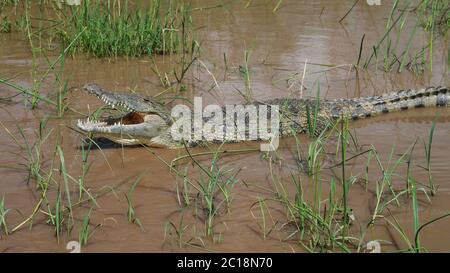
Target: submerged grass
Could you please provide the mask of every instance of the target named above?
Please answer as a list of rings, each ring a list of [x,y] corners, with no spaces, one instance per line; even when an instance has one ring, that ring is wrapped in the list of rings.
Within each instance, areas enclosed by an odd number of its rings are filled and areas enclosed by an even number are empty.
[[[81,150],[81,154],[82,162],[81,166],[82,170],[81,174],[78,179],[79,191],[79,197],[78,201],[80,201],[83,199],[85,190],[85,184],[86,176],[89,170],[91,165],[92,164],[88,162],[89,155],[93,144],[90,142],[86,145],[85,146],[86,141],[82,139]]]
[[[1,13],[0,15],[0,33],[10,33],[11,31],[11,22],[8,16],[1,16]]]
[[[428,175],[428,182],[429,188],[431,195],[435,195],[436,194],[437,188],[434,183],[432,175],[431,166],[431,154],[433,139],[435,129],[436,125],[436,120],[434,120],[431,127],[429,134],[428,141],[426,144],[424,141],[424,145],[426,160],[426,168]]]
[[[0,231],[3,230],[4,234],[7,235],[8,235],[8,227],[6,221],[6,216],[10,210],[11,209],[7,209],[5,205],[5,202],[4,195],[0,201]],[[1,239],[1,235],[0,237]]]
[[[249,104],[252,100],[253,94],[252,96],[252,92],[251,75],[250,77],[251,72],[249,67],[249,63],[251,51],[245,49],[244,54],[244,64],[240,66],[239,67],[239,71],[244,80],[245,88],[244,97]]]
[[[340,160],[340,164],[334,164],[332,168],[339,167],[341,172],[340,178],[334,175],[327,184],[329,189],[328,198],[324,199],[323,190],[325,181],[318,176],[325,167],[320,165],[309,178],[310,182],[308,196],[313,198],[306,198],[300,175],[290,174],[294,187],[294,194],[290,193],[282,178],[273,174],[272,166],[269,162],[269,167],[274,188],[274,196],[267,198],[259,197],[253,206],[259,205],[262,224],[258,223],[263,238],[275,230],[280,231],[286,236],[284,240],[294,240],[307,251],[314,252],[358,252],[371,250],[374,240],[367,241],[368,231],[375,227],[376,222],[383,220],[398,233],[406,245],[406,249],[397,249],[402,252],[421,252],[425,250],[417,235],[422,228],[420,224],[419,199],[422,193],[430,200],[424,186],[412,176],[411,170],[412,162],[412,155],[417,141],[412,144],[405,152],[395,159],[395,146],[393,147],[386,164],[383,164],[379,154],[373,146],[365,151],[355,150],[356,155],[349,155],[350,149],[349,142],[357,143],[348,128],[348,121],[342,120],[339,125],[332,128],[332,136],[326,138],[322,135],[317,137],[322,142],[320,150],[314,149],[309,153],[320,159],[327,153],[327,141],[332,141],[332,147],[337,147],[334,154]],[[368,220],[356,218],[349,204],[350,197],[349,193],[352,186],[366,179],[365,191],[374,197],[374,208]],[[405,204],[411,206],[412,210],[414,238],[409,237],[397,219],[393,215],[392,210],[400,208]],[[363,155],[367,155],[367,166],[361,177],[357,176],[349,176],[346,163]],[[278,229],[268,224],[268,216],[272,210],[279,211],[279,206],[271,207],[269,203],[281,204],[285,209],[285,222]],[[372,184],[375,190],[368,190],[369,174],[369,164],[374,158],[381,175]],[[318,139],[311,139],[309,146],[313,148]],[[302,155],[301,145],[297,144],[297,154]],[[398,171],[406,167],[406,175],[402,176]],[[342,189],[338,189],[336,181],[342,180]],[[433,124],[430,134],[429,143],[432,143]],[[364,221],[368,221],[366,226],[360,224]],[[275,222],[272,218],[272,223],[283,221],[279,219]],[[354,223],[359,223],[359,228],[355,227]],[[383,240],[375,240],[379,242],[389,243]],[[366,240],[367,246],[363,247]],[[336,191],[340,190],[341,195]]]
[[[39,124],[39,130],[35,134],[37,140],[31,144],[23,129],[19,124],[16,125],[18,132],[22,139],[21,142],[4,124],[0,122],[0,124],[11,138],[17,146],[22,152],[18,155],[27,163],[19,164],[24,165],[25,169],[28,173],[27,184],[32,180],[36,181],[35,185],[37,189],[43,189],[45,181],[45,179],[42,173],[42,168],[43,163],[42,154],[42,150],[45,142],[46,142],[52,131],[53,130],[46,130],[47,120],[42,120]]]
[[[254,204],[256,205],[257,204],[259,206],[261,218],[261,223],[258,223],[259,226],[263,236],[263,239],[267,239],[270,234],[274,229],[276,227],[276,223],[273,220],[270,214],[270,209],[269,211],[268,205],[265,199],[260,197],[258,197],[258,201]],[[272,223],[269,226],[268,219],[269,217]],[[256,218],[256,215],[255,217],[252,211],[251,211],[254,218]]]
[[[348,124],[348,119],[341,118],[341,123],[340,142],[341,154],[342,186],[342,191],[343,197],[342,195],[343,209],[343,224],[342,235],[344,239],[348,234],[348,225],[350,221],[349,217],[348,198],[349,186],[349,182],[346,178],[346,171],[345,166],[346,168],[347,154],[347,148],[349,135]]]
[[[81,246],[86,245],[93,232],[90,228],[90,219],[92,211],[92,207],[88,212],[83,218],[82,224],[81,228],[79,232],[79,242]]]
[[[200,154],[205,155],[212,154],[211,165],[208,169],[195,159],[196,154],[192,154],[186,146],[185,148],[188,155],[177,158],[176,161],[182,158],[189,158],[200,171],[199,179],[191,179],[187,174],[187,170],[183,173],[175,169],[173,165],[166,162],[150,149],[149,151],[168,166],[177,176],[183,180],[181,188],[177,182],[176,189],[178,202],[182,208],[181,214],[186,210],[193,210],[196,218],[204,222],[204,235],[214,241],[221,240],[221,234],[215,233],[215,227],[217,223],[216,218],[228,213],[233,199],[232,191],[238,180],[236,177],[239,172],[225,166],[220,166],[219,163],[220,156],[223,152],[220,147],[213,152]],[[183,216],[181,216],[179,226],[170,221],[166,226],[166,231],[173,235],[172,231],[175,232],[177,240],[180,245],[191,245],[191,243],[184,243],[181,237],[189,225],[182,225]],[[202,247],[206,247],[201,236],[195,236],[191,240],[200,240]]]
[[[395,0],[392,4],[392,7],[386,25],[385,31],[381,37],[372,47],[372,51],[369,57],[367,58],[363,67],[366,68],[371,64],[375,57],[376,66],[378,66],[378,60],[382,58],[384,71],[388,72],[396,69],[399,73],[406,69],[418,74],[428,69],[431,73],[433,65],[433,50],[435,41],[439,37],[446,37],[450,23],[449,15],[450,5],[448,1],[444,0],[428,0],[420,1],[416,7],[412,7],[412,1],[403,2],[399,0]],[[421,38],[417,33],[418,27],[422,27],[424,31],[428,34],[428,38],[421,48],[412,53],[413,45],[417,44]],[[407,43],[402,49],[399,45],[401,40],[407,37]],[[407,18],[413,16],[415,18]],[[406,31],[409,27],[410,31]]]
[[[65,195],[66,196],[68,213],[69,216],[67,220],[67,228],[69,235],[74,225],[73,211],[72,208],[72,201],[71,192],[69,186],[69,176],[65,161],[65,159],[63,151],[60,145],[58,144],[57,143],[56,148],[57,152],[59,156],[60,162],[60,172],[62,173],[64,185]],[[61,207],[58,208],[61,209]],[[59,197],[60,199],[60,194]]]
[[[272,10],[273,13],[277,13],[281,6],[283,2],[283,0],[278,0],[275,4],[275,5]],[[252,0],[247,0],[246,5],[245,3],[245,8],[248,8],[251,4],[254,1]]]
[[[197,235],[197,231],[194,226],[192,229],[193,235],[188,236],[188,232],[190,231],[191,225],[185,224],[184,219],[184,211],[182,211],[179,220],[178,224],[173,223],[175,222],[170,221],[165,224],[164,231],[164,237],[165,239],[169,238],[173,238],[178,244],[178,248],[191,247],[198,248],[202,250],[210,251],[206,246],[205,242],[202,237]]]
[[[133,203],[133,195],[134,191],[142,178],[144,174],[140,174],[135,181],[127,194],[125,194],[125,197],[127,201],[128,207],[127,213],[128,221],[131,223],[138,225],[142,231],[145,231],[144,227],[141,222],[139,218],[137,218],[135,210]]]
[[[24,168],[28,173],[28,183],[33,181],[36,189],[39,193],[39,197],[30,215],[12,229],[9,233],[13,233],[21,229],[24,225],[28,224],[31,229],[34,221],[39,214],[45,215],[46,222],[54,228],[57,241],[60,242],[62,236],[65,231],[69,237],[75,223],[73,208],[85,202],[92,202],[93,206],[98,206],[96,199],[85,187],[84,178],[88,170],[88,155],[90,150],[90,146],[87,151],[82,148],[82,174],[79,179],[76,179],[69,174],[66,164],[66,159],[62,147],[57,143],[54,147],[53,157],[44,160],[44,150],[48,149],[49,144],[48,139],[54,129],[47,129],[47,120],[42,120],[35,135],[36,140],[32,142],[20,125],[17,125],[18,133],[22,139],[15,136],[8,128],[1,124],[21,151],[18,155],[23,157],[24,161]],[[78,202],[73,202],[73,194],[71,182],[78,186],[79,192]],[[0,205],[0,214],[6,215],[7,210]],[[89,227],[83,227],[81,233],[86,234],[86,232],[90,234]],[[79,236],[87,242],[87,238],[84,234]],[[55,174],[55,170],[59,170],[59,178]],[[57,162],[59,162],[59,169],[54,168]],[[14,169],[22,169],[12,166],[5,166]],[[83,198],[86,194],[87,198]]]
[[[30,103],[33,109],[37,108],[40,101],[43,101],[55,107],[56,105],[57,117],[61,118],[69,107],[65,102],[65,98],[68,88],[67,82],[62,79],[65,57],[69,51],[85,29],[78,33],[70,43],[65,48],[54,61],[50,61],[46,55],[45,58],[49,66],[45,72],[41,75],[38,75],[38,68],[37,64],[38,56],[37,52],[40,52],[45,55],[41,48],[34,46],[34,38],[31,31],[30,15],[27,10],[26,14],[26,30],[32,53],[32,68],[30,72],[33,83],[31,88],[27,88],[17,85],[6,79],[0,79],[0,83],[8,86],[23,94]],[[57,94],[57,100],[55,101],[41,94],[40,91],[45,81],[51,72],[54,71],[57,64],[60,64],[60,69],[55,72],[55,82],[59,87],[59,91]],[[39,36],[39,45],[41,42],[41,36]],[[26,10],[29,8],[26,5]]]
[[[232,200],[231,191],[238,180],[235,178],[238,172],[232,173],[233,169],[226,169],[218,166],[219,155],[217,152],[212,159],[210,170],[204,170],[209,178],[205,179],[201,175],[200,180],[199,187],[202,198],[205,205],[206,219],[205,225],[208,236],[214,236],[214,231],[215,217],[219,215],[224,203],[226,207],[226,211],[228,211]],[[222,195],[222,200],[218,200],[218,194]]]

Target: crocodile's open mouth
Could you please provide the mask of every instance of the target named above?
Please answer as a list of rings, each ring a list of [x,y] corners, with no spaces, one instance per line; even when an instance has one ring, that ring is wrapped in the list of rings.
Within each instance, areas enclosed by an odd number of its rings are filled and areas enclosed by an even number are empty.
[[[153,138],[159,136],[163,130],[168,128],[167,121],[163,119],[160,114],[162,113],[161,106],[150,100],[135,94],[128,95],[112,93],[102,90],[98,85],[92,84],[84,87],[89,93],[94,95],[114,109],[127,113],[118,117],[110,117],[96,121],[88,119],[83,121],[79,119],[77,124],[78,128],[85,132],[91,133],[95,133],[96,136],[100,136],[125,145],[146,144]]]
[[[147,116],[151,116],[151,114],[142,113],[134,112],[130,112],[120,117],[109,117],[102,119],[98,121],[87,119],[85,121],[79,120],[77,126],[84,131],[95,131],[107,133],[111,133],[117,129],[124,128],[127,126],[131,126],[130,129],[134,125],[139,125],[145,122]]]

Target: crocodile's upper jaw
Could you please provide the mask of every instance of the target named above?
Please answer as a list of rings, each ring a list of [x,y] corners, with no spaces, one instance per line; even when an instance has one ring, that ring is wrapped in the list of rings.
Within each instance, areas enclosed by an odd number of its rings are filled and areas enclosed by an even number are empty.
[[[152,101],[146,105],[146,99],[134,94],[127,95],[111,93],[104,91],[95,84],[91,84],[84,87],[85,90],[103,100],[105,103],[114,108],[121,108],[129,112],[118,118],[110,118],[97,121],[93,121],[88,119],[84,121],[78,120],[77,127],[83,131],[89,133],[95,133],[96,136],[104,137],[114,142],[124,145],[133,145],[144,144],[152,146],[153,142],[152,139],[158,136],[169,127],[167,121],[159,115],[159,109],[155,109]],[[157,107],[161,107],[159,104]]]

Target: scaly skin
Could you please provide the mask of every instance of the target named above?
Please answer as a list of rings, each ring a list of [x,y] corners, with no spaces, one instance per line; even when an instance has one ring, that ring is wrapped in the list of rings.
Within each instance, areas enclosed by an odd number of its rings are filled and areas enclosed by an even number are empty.
[[[317,113],[315,134],[319,133],[341,118],[356,119],[366,118],[386,113],[422,107],[444,107],[450,105],[450,91],[445,87],[430,87],[425,89],[413,90],[407,90],[376,96],[348,99],[329,100],[303,99],[276,99],[263,102],[256,102],[252,104],[256,106],[264,104],[269,105],[279,105],[280,114],[279,135],[284,136],[294,133],[304,133],[308,131],[308,112],[311,118],[316,111]],[[118,143],[126,145],[142,144],[159,147],[174,148],[182,146],[181,142],[173,140],[169,130],[174,121],[170,116],[170,112],[166,107],[152,99],[135,94],[118,94],[105,91],[96,84],[88,84],[83,88],[88,92],[95,95],[113,108],[118,107],[126,109],[129,113],[120,118],[97,122],[88,121],[84,122],[78,121],[78,127],[85,132],[92,132]],[[203,144],[207,141],[205,137],[201,140],[187,142],[188,146],[195,146]],[[246,117],[248,123],[258,120]],[[225,106],[222,110],[225,118]],[[208,120],[203,118],[204,123]]]

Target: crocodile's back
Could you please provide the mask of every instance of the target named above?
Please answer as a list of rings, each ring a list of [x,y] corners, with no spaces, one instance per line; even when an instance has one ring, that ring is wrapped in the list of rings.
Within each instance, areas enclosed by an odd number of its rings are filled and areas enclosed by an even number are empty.
[[[406,90],[385,94],[378,96],[372,96],[355,99],[344,100],[342,110],[340,115],[344,114],[347,117],[355,119],[373,116],[379,114],[406,110],[413,108],[441,106],[448,106],[450,103],[450,93],[448,89],[444,87],[431,87],[417,90]]]
[[[288,135],[294,132],[306,132],[309,128],[309,124],[315,117],[316,121],[316,130],[320,130],[330,125],[333,121],[343,117],[351,119],[358,119],[365,118],[391,112],[401,111],[413,108],[441,106],[450,106],[450,91],[445,87],[430,87],[417,90],[406,90],[385,94],[378,96],[371,96],[359,98],[330,100],[302,99],[277,99],[266,101],[263,104],[274,105],[279,105],[280,113],[280,127],[282,135]]]

